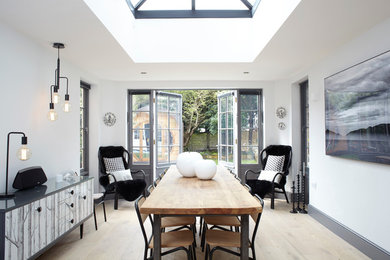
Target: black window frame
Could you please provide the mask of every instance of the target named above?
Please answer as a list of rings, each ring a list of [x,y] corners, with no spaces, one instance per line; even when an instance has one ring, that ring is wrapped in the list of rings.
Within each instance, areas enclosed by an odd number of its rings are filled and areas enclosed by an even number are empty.
[[[83,118],[83,125],[81,125],[81,117],[80,120],[80,134],[81,136],[81,131],[83,131],[83,144],[81,147],[81,139],[80,141],[80,175],[84,176],[88,176],[89,174],[89,92],[91,88],[90,84],[86,83],[87,82],[80,81],[80,91],[83,91],[83,106],[81,106],[81,101],[80,104],[80,117],[82,114]],[[81,167],[82,165],[85,167]]]

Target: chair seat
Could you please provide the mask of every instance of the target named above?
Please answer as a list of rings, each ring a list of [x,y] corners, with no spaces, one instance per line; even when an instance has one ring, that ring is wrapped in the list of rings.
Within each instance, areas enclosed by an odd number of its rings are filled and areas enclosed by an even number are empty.
[[[206,235],[206,243],[210,245],[212,248],[217,246],[226,247],[240,247],[240,239],[241,233],[239,232],[224,231],[216,230],[207,230]]]
[[[241,225],[241,224],[237,217],[235,216],[205,216],[204,219],[205,223],[210,225],[227,226],[233,226],[237,227]]]
[[[161,228],[171,227],[182,226],[191,225],[195,224],[196,218],[194,217],[186,217],[182,216],[184,217],[163,217],[161,220]]]
[[[104,194],[102,193],[96,193],[94,194],[93,195],[93,200],[98,200],[102,198]]]
[[[185,231],[175,231],[163,233],[161,233],[161,248],[182,247],[187,247],[193,244],[193,234],[192,232],[188,230],[183,230]],[[149,242],[149,248],[153,248],[153,244],[154,240],[152,237],[150,244]]]

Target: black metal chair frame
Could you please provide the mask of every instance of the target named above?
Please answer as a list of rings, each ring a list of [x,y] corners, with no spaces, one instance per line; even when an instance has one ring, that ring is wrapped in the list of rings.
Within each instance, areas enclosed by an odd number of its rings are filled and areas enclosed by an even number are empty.
[[[117,210],[118,208],[118,203],[119,197],[120,195],[118,191],[117,184],[118,183],[114,175],[106,172],[105,164],[104,163],[103,156],[101,153],[101,148],[114,149],[123,149],[122,160],[123,160],[124,168],[129,170],[129,166],[128,161],[130,157],[129,153],[124,147],[120,146],[107,146],[105,147],[100,147],[99,150],[98,154],[99,162],[99,171],[100,173],[99,182],[105,189],[104,196],[105,198],[107,194],[114,194],[114,209]],[[145,182],[146,184],[146,176],[144,171],[143,170],[139,170],[133,171],[130,169],[131,175],[135,175],[135,177],[138,173]],[[114,179],[114,183],[109,183],[108,179],[109,177],[110,176]],[[108,182],[107,186],[104,184]],[[109,157],[104,157],[107,158],[111,158]]]
[[[278,172],[274,177],[271,183],[272,183],[271,192],[271,209],[274,209],[274,205],[275,193],[277,193],[284,194],[286,199],[287,203],[289,203],[288,197],[285,190],[286,178],[289,173],[289,169],[291,165],[292,155],[292,150],[291,146],[279,145],[270,145],[261,151],[260,155],[261,169],[264,169],[269,155],[277,155],[272,153],[268,154],[267,152],[268,150],[277,149],[278,147],[282,147],[287,148],[288,146],[290,150],[287,157],[287,154],[285,157],[285,161],[283,166],[284,172]],[[252,173],[253,174],[258,176],[261,172],[261,171],[256,172],[252,170],[247,170],[244,175],[245,181],[246,184],[248,179],[248,174]],[[275,180],[278,175],[282,175],[280,182],[276,184]],[[280,189],[283,191],[275,190],[276,189],[274,188]],[[281,154],[276,154],[279,155]]]
[[[218,250],[226,252],[237,256],[241,256],[241,254],[237,252],[231,250],[220,246],[217,246],[211,249],[209,244],[206,244],[205,260],[208,260],[208,255],[210,258],[210,260],[212,260],[212,259],[214,252]],[[252,235],[252,239],[249,241],[251,250],[252,250],[252,257],[249,257],[249,259],[254,260],[256,260],[255,247],[255,240],[258,228],[262,214],[262,212],[260,212],[257,217],[253,231]],[[253,195],[260,201],[262,208],[263,210],[264,208],[264,202],[257,194]]]
[[[106,212],[105,207],[105,194],[103,194],[102,197],[98,198],[99,199],[94,199],[93,212],[94,216],[95,230],[98,230],[96,214],[96,206],[101,205],[102,205],[103,209],[104,217],[104,221],[107,222]]]
[[[139,210],[139,200],[143,198],[145,198],[146,197],[142,195],[136,199],[135,202],[135,207],[137,215],[141,228],[144,240],[145,245],[144,254],[144,260],[152,260],[153,258],[153,249],[150,250],[150,256],[148,259],[147,254],[149,247],[149,245],[153,237],[153,233],[148,239],[140,211]],[[192,260],[192,259],[196,260],[196,253],[194,248],[192,244],[188,249],[182,246],[180,247],[175,248],[162,252],[161,255],[162,256],[181,250],[185,251],[187,255],[188,260]],[[151,219],[151,215],[148,215],[148,218]],[[154,225],[151,222],[152,226]]]

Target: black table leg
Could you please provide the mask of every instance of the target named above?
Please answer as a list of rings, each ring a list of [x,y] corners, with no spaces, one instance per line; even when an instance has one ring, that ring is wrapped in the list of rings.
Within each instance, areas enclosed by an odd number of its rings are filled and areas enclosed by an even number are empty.
[[[161,215],[156,215],[156,214],[154,215],[153,230],[154,237],[153,254],[153,260],[161,260]]]
[[[243,260],[248,260],[249,258],[249,215],[242,215],[241,218],[241,255],[240,259]]]

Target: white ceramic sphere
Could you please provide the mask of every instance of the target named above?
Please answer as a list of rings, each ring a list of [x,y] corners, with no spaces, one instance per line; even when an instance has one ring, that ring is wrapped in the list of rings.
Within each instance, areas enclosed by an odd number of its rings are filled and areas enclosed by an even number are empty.
[[[194,167],[197,161],[202,160],[202,156],[198,153],[194,152],[185,152],[178,155],[176,163],[176,166],[180,174],[185,177],[193,177],[196,175],[195,172]]]
[[[201,154],[197,152],[189,152],[189,154],[193,161],[202,160],[203,160],[203,158]]]
[[[197,161],[197,162],[194,168],[195,168],[195,171],[196,175],[199,179],[206,180],[212,179],[215,176],[217,169],[216,163],[212,160],[204,160],[200,161]]]

